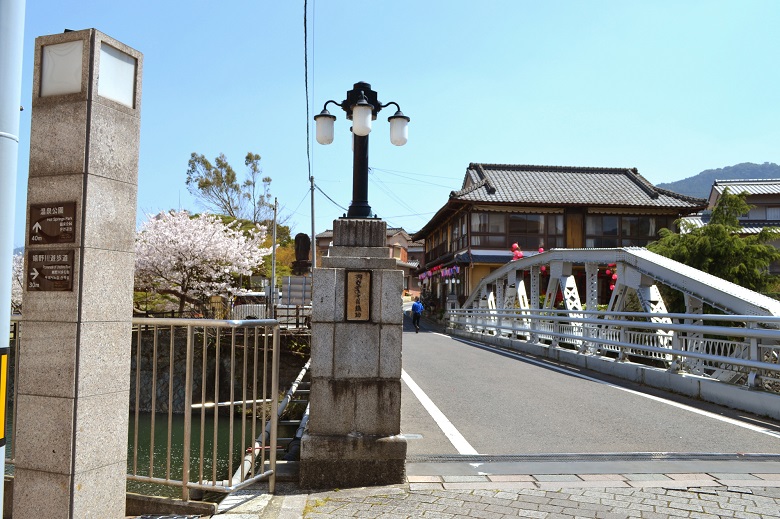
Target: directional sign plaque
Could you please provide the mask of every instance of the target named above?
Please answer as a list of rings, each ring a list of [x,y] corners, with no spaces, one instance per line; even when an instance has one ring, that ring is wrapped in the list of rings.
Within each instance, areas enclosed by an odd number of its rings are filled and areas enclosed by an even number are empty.
[[[74,250],[37,250],[28,252],[26,287],[28,291],[72,291],[73,287]]]
[[[56,202],[45,204],[29,204],[29,215],[28,244],[33,245],[38,244],[75,243],[75,218],[76,202]]]

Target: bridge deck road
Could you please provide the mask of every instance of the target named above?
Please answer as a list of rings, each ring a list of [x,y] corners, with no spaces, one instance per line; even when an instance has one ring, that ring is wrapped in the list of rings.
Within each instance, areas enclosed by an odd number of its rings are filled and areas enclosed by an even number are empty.
[[[408,455],[478,454],[483,455],[517,455],[551,453],[780,453],[780,423],[635,385],[600,374],[476,346],[426,329],[424,325],[416,334],[409,317],[404,315],[402,405],[401,430],[408,438]],[[410,383],[419,387],[423,400],[431,400],[427,408],[409,387]]]

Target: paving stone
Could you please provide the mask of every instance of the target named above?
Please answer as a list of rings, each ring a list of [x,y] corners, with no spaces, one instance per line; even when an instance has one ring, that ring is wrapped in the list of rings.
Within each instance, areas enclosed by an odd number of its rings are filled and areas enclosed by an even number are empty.
[[[595,518],[597,513],[595,510],[584,510],[579,508],[565,507],[561,512],[566,515],[570,515],[574,517],[591,518]]]
[[[548,489],[556,488],[560,489],[571,488],[603,488],[603,482],[583,481],[561,481],[559,482],[538,482],[537,484],[539,488]],[[629,484],[624,481],[613,481],[614,488],[629,488]]]
[[[415,491],[436,490],[443,489],[442,483],[411,483],[409,486],[411,491]]]
[[[693,519],[719,519],[720,516],[706,513],[691,512],[690,517]]]
[[[495,482],[531,482],[536,481],[534,477],[530,475],[488,475],[488,480]]]
[[[618,474],[578,474],[579,478],[585,481],[622,481],[626,479],[625,476]]]
[[[753,473],[754,476],[763,480],[776,481],[780,481],[780,474],[769,474]]]
[[[630,517],[637,517],[637,515],[632,515],[630,511],[622,511],[618,512],[600,512],[595,516],[599,519],[626,519]]]
[[[657,506],[655,510],[656,513],[660,513],[667,517],[688,517],[690,512],[669,507]]]
[[[233,509],[218,515],[213,519],[292,519],[303,516],[304,502],[308,504],[306,519],[343,517],[392,519],[397,518],[436,518],[459,519],[472,518],[503,519],[508,517],[608,519],[627,518],[647,519],[685,517],[696,519],[730,518],[737,519],[780,519],[780,487],[753,485],[777,483],[780,479],[744,479],[741,475],[731,487],[715,486],[716,480],[697,480],[684,477],[650,480],[645,488],[620,487],[576,488],[577,482],[562,482],[536,483],[555,485],[557,489],[535,488],[510,488],[514,485],[534,485],[531,481],[495,481],[491,480],[444,483],[419,482],[400,485],[324,492],[269,496],[258,493],[254,498],[242,498]],[[637,484],[641,481],[616,479],[612,482]],[[247,514],[242,507],[257,505],[257,510]],[[687,488],[694,482],[708,485],[702,488]],[[579,483],[593,483],[580,477]],[[262,503],[270,503],[263,510]],[[442,488],[449,484],[454,488]]]
[[[674,481],[664,474],[658,473],[645,473],[635,474],[622,474],[626,479],[630,481]]]
[[[743,480],[748,481],[753,480],[753,481],[762,479],[751,474],[737,473],[709,473],[709,475],[719,480]]]
[[[534,474],[533,476],[537,481],[542,482],[578,482],[583,481],[576,475],[572,474],[542,475],[538,475]]]
[[[668,507],[682,510],[702,512],[703,510],[702,506],[689,503],[691,502],[671,502]]]
[[[443,480],[438,476],[429,476],[431,475],[415,476],[411,475],[406,477],[409,483],[439,483]]]
[[[488,481],[487,476],[443,476],[442,478],[445,483],[455,483],[472,482],[476,482],[480,483]]]
[[[676,480],[712,480],[715,478],[709,474],[697,473],[668,473],[664,474],[671,479]]]

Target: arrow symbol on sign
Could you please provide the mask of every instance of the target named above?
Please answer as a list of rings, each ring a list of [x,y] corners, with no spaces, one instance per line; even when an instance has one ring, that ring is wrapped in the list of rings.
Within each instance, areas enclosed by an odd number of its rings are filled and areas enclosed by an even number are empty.
[[[29,274],[32,276],[32,280],[36,280],[36,279],[39,275],[39,273],[36,268],[33,268],[31,273]]]
[[[39,222],[36,222],[33,226],[33,231],[37,234],[41,229],[42,228]]]

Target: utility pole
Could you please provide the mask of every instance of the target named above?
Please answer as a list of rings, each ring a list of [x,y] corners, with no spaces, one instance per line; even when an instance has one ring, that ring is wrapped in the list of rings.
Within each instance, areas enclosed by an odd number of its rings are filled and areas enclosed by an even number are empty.
[[[314,184],[314,177],[310,175],[311,193],[311,226],[312,260],[311,265],[312,269],[317,267],[316,257],[317,245],[316,240],[315,221],[314,198],[315,185]]]
[[[11,294],[15,202],[19,139],[18,137],[20,113],[25,5],[25,0],[0,0],[0,186],[0,220],[3,224],[0,228],[0,336],[5,341],[10,334]],[[6,402],[5,397],[0,404],[2,420],[0,424],[0,483],[4,478],[5,470],[4,466],[6,438],[5,430]],[[0,370],[7,371],[7,361],[10,357],[10,350],[6,341],[0,351]],[[0,390],[6,395],[7,373],[0,373]],[[3,485],[0,484],[0,512],[2,510],[4,498]]]

